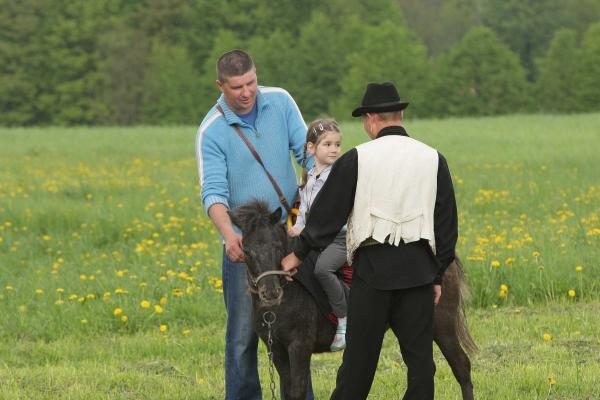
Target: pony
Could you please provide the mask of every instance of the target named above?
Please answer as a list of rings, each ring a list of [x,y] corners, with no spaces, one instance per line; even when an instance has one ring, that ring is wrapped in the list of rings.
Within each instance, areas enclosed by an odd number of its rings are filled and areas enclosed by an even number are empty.
[[[314,297],[296,279],[288,281],[280,267],[281,259],[289,253],[288,238],[284,225],[279,223],[282,215],[281,207],[272,213],[264,201],[252,201],[228,212],[232,222],[241,229],[243,247],[248,276],[248,285],[253,305],[253,326],[258,335],[267,346],[270,359],[279,374],[282,392],[286,400],[305,400],[312,353],[330,352],[329,347],[335,333],[335,326],[320,309]],[[460,261],[455,258],[443,276],[443,294],[435,310],[435,327],[434,340],[449,364],[461,388],[463,400],[473,400],[473,385],[471,379],[471,364],[467,353],[474,353],[477,349],[467,327],[464,307],[467,289]],[[317,254],[311,253],[304,262],[314,262]],[[270,388],[274,393],[274,382]]]

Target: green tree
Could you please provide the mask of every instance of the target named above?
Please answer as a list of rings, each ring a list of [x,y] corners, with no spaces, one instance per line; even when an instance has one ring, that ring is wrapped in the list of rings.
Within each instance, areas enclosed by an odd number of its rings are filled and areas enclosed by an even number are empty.
[[[152,47],[148,70],[145,75],[142,108],[143,112],[142,119],[145,123],[164,125],[186,124],[191,125],[198,123],[198,106],[199,98],[197,90],[199,86],[199,74],[195,71],[185,48],[181,46],[170,46],[155,40]]]
[[[581,79],[579,89],[579,97],[582,110],[589,111],[595,111],[600,110],[600,22],[590,26],[583,37],[581,49]]]
[[[430,74],[426,47],[406,28],[400,24],[387,21],[377,26],[365,26],[361,32],[361,40],[355,44],[355,50],[348,56],[349,70],[340,80],[340,95],[334,98],[330,108],[334,115],[341,119],[350,118],[351,111],[359,104],[367,83],[390,81],[395,83],[400,93],[401,98],[413,102],[411,106],[411,115],[420,115],[425,113],[424,94],[423,85],[428,81]]]
[[[507,44],[520,58],[522,65],[526,68],[528,80],[535,81],[537,74],[535,60],[545,53],[555,32],[562,27],[576,27],[580,21],[575,22],[573,16],[578,14],[576,10],[581,10],[585,9],[597,15],[597,0],[590,1],[582,0],[565,1],[561,0],[480,0],[482,21],[484,25],[491,28],[503,42]],[[596,8],[592,5],[596,1]]]
[[[417,34],[427,47],[431,55],[438,55],[446,51],[466,34],[470,29],[479,24],[479,9],[478,4],[481,0],[399,0],[398,2],[406,18],[407,26]]]
[[[438,115],[492,115],[525,110],[529,102],[525,77],[525,72],[516,55],[504,44],[497,37],[490,29],[481,27],[472,30],[456,45],[449,52],[440,59],[436,69],[436,81],[432,89],[429,101],[431,111]]]
[[[538,60],[539,76],[536,86],[536,95],[538,106],[542,111],[561,112],[571,112],[580,110],[577,97],[581,75],[580,70],[581,52],[577,44],[577,33],[570,29],[562,29],[556,33],[544,58]]]
[[[97,51],[99,55],[100,96],[107,110],[102,122],[103,124],[124,125],[129,125],[141,122],[142,114],[141,110],[145,76],[148,66],[148,60],[150,56],[150,44],[147,37],[141,30],[130,27],[126,20],[116,24],[112,30],[100,36],[98,42]]]

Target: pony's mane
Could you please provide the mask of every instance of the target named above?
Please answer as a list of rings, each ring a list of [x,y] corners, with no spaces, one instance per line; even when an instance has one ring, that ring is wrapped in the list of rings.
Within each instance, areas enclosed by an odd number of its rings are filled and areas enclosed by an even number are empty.
[[[266,202],[258,200],[254,200],[236,208],[233,213],[236,224],[244,231],[250,231],[262,226],[271,225],[271,216],[272,212],[270,211]]]

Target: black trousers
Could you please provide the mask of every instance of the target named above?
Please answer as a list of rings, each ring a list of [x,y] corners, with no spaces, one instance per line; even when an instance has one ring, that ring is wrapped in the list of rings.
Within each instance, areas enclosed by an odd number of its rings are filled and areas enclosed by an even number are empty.
[[[346,337],[347,346],[344,352],[342,364],[338,371],[336,387],[330,399],[339,400],[361,400],[367,398],[372,384],[380,354],[384,335],[388,327],[392,329],[399,342],[401,354],[407,367],[407,387],[403,400],[429,400],[434,398],[434,383],[435,365],[433,359],[433,315],[434,309],[432,284],[415,288],[394,290],[380,290],[372,288],[355,273],[353,279],[349,302],[348,323]]]

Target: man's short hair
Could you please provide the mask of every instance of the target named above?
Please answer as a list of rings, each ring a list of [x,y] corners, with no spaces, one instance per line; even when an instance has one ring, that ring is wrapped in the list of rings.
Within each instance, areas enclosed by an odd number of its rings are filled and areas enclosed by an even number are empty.
[[[254,68],[254,63],[250,55],[243,51],[238,49],[237,49],[224,53],[218,60],[216,66],[217,79],[221,82],[224,82],[227,78],[235,76],[240,76],[248,72]]]
[[[403,110],[399,110],[401,111],[396,111],[388,112],[378,113],[380,120],[385,121],[393,121],[402,120],[403,118]]]

